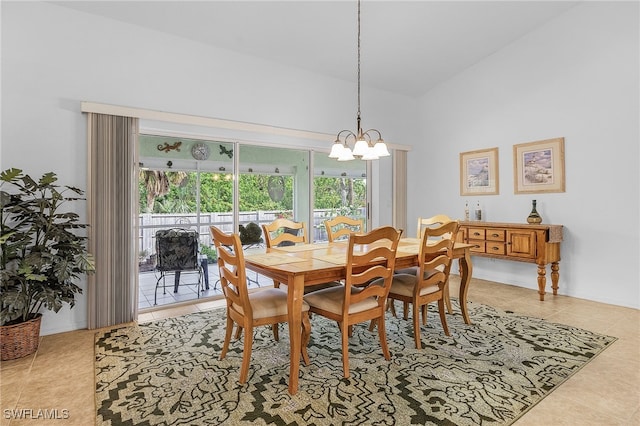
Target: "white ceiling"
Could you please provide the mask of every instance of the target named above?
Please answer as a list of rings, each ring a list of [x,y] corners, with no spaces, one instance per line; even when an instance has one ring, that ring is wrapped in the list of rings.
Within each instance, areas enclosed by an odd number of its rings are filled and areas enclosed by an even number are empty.
[[[363,0],[361,7],[361,80],[363,85],[417,97],[433,87],[513,42],[579,3],[575,1],[391,1]],[[355,81],[357,69],[357,3],[353,0],[329,1],[237,1],[56,1],[52,3],[182,37],[209,45],[271,60],[349,81]]]

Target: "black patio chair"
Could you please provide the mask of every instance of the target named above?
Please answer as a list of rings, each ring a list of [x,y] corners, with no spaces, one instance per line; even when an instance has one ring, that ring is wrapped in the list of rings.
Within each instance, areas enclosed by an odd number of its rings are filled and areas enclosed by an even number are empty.
[[[173,228],[171,229],[160,230],[156,232],[156,245],[157,261],[156,270],[160,275],[157,281],[154,296],[154,305],[157,305],[157,291],[159,287],[163,287],[163,294],[166,294],[166,275],[174,273],[174,293],[177,293],[181,276],[186,273],[194,273],[198,275],[198,279],[196,283],[183,283],[183,285],[196,285],[198,299],[202,290],[203,272],[202,265],[198,258],[199,242],[198,233],[194,230],[187,230],[179,228]]]

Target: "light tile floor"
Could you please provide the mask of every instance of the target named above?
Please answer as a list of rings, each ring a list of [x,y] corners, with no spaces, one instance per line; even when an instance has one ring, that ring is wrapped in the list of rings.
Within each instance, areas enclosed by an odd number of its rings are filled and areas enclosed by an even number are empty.
[[[535,291],[493,282],[473,279],[469,292],[469,300],[528,315],[542,317],[551,321],[567,324],[618,337],[616,342],[516,422],[516,426],[542,425],[621,426],[640,425],[640,311],[636,310],[568,297],[547,295],[545,302],[540,302]],[[36,354],[17,360],[3,362],[0,369],[0,407],[2,411],[0,425],[38,425],[51,423],[63,425],[91,425],[95,423],[96,412],[94,397],[94,330],[79,330],[72,332],[43,336]],[[140,315],[139,323],[162,318],[211,309],[223,305],[223,300],[217,299],[153,311]],[[11,419],[12,410],[20,409],[43,410],[56,410],[60,418],[68,414],[68,418],[60,420],[21,420]],[[457,277],[452,277],[452,295],[457,293]]]
[[[209,289],[206,289],[204,278],[202,281],[202,290],[198,299],[197,286],[198,279],[196,274],[192,273],[185,273],[181,274],[177,293],[173,293],[175,281],[173,273],[169,273],[164,280],[166,288],[162,288],[163,280],[158,280],[160,276],[158,272],[141,272],[139,275],[139,294],[138,308],[140,312],[144,312],[152,310],[163,309],[170,305],[181,304],[198,301],[197,299],[206,300],[221,296],[222,292],[219,280],[218,266],[214,263],[208,265],[208,274]],[[249,288],[256,288],[260,286],[271,286],[273,283],[271,279],[250,271],[248,271],[247,276],[249,280]],[[159,281],[161,286],[156,290],[156,283]]]

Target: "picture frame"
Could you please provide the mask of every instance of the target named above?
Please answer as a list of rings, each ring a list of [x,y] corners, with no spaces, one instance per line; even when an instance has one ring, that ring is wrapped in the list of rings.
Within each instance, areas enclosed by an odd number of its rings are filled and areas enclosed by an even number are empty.
[[[460,153],[460,193],[462,196],[469,195],[497,195],[499,191],[498,158],[498,147],[493,148]]]
[[[514,194],[565,192],[565,170],[564,147],[564,138],[555,138],[513,145],[514,165]]]

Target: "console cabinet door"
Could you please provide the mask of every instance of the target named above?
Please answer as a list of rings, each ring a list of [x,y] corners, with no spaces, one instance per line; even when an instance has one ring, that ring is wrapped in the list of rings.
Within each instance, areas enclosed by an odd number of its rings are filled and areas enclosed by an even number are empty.
[[[536,249],[537,245],[536,236],[537,236],[535,231],[521,230],[507,230],[507,255],[513,257],[532,259],[535,259],[537,254]]]

